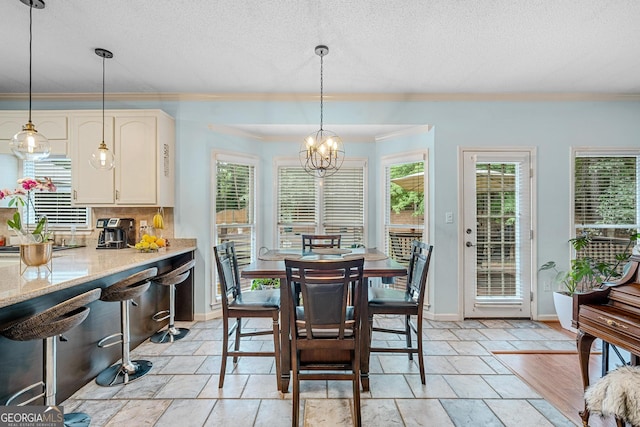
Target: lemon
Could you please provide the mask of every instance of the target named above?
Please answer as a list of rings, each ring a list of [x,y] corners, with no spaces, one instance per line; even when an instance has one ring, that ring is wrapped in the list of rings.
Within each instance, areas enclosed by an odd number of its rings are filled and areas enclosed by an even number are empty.
[[[151,244],[150,242],[149,248],[152,250],[156,250],[160,247],[154,242],[152,242]]]

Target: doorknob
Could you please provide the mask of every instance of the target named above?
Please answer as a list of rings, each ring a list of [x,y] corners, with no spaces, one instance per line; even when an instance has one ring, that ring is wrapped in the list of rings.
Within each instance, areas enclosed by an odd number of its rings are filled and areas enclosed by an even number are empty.
[[[469,241],[468,241],[466,243],[466,247],[471,247],[475,245],[471,242]]]

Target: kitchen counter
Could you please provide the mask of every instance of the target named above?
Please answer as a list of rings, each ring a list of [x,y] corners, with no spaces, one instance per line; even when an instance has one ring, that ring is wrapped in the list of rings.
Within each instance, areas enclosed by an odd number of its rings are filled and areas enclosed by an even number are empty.
[[[99,250],[94,247],[83,247],[53,252],[52,269],[51,274],[44,265],[39,269],[30,266],[21,277],[20,272],[20,262],[18,254],[6,254],[0,257],[0,308],[5,307],[37,297],[116,274],[134,268],[196,250],[196,239],[173,239],[170,247],[155,252],[143,253],[132,248],[107,250],[103,249]]]
[[[15,321],[43,311],[61,302],[92,289],[105,288],[145,268],[156,267],[159,274],[165,273],[194,258],[196,247],[195,239],[172,239],[171,246],[158,252],[142,253],[132,249],[97,250],[94,246],[61,250],[53,253],[51,274],[45,267],[40,267],[40,276],[36,268],[30,266],[21,277],[19,254],[0,256],[0,331]],[[96,343],[105,337],[120,332],[121,314],[121,304],[98,300],[89,304],[89,316],[80,324],[65,333],[66,341],[58,343],[57,398],[61,402],[91,380],[102,370],[121,358],[120,346],[98,348]],[[41,340],[22,342],[14,341],[0,335],[0,353],[4,357],[0,370],[0,401],[4,401],[15,392],[29,385],[41,380],[43,345]],[[136,305],[130,308],[130,348],[133,349],[167,324],[166,320],[158,322],[152,317],[159,311],[169,307],[169,287],[152,283],[144,293],[135,299]],[[193,319],[193,294],[194,282],[192,274],[176,288],[176,320],[189,321]],[[37,404],[45,404],[40,398]]]

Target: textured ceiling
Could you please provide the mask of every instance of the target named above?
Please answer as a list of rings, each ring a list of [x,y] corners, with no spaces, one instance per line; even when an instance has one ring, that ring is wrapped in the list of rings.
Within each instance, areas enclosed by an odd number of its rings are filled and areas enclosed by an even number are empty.
[[[319,92],[320,61],[313,48],[319,44],[329,45],[330,53],[324,60],[325,94],[441,94],[556,93],[640,94],[640,0],[208,0],[46,0],[45,10],[33,9],[33,93],[100,93],[103,61],[93,53],[98,46],[113,51],[114,58],[106,61],[106,91],[113,93],[250,94],[310,94]],[[0,94],[28,93],[28,36],[29,8],[19,0],[0,1]]]

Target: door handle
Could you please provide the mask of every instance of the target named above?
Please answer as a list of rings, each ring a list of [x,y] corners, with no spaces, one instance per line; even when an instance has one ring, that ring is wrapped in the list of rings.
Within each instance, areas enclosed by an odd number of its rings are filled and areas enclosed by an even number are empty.
[[[474,245],[472,242],[468,241],[467,241],[465,245],[467,246],[465,247],[473,247]]]

